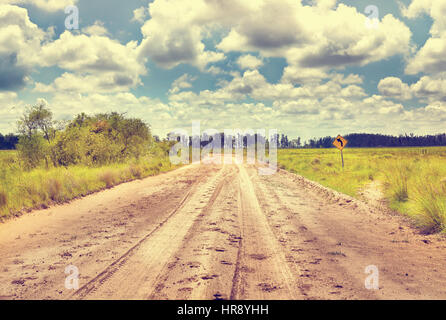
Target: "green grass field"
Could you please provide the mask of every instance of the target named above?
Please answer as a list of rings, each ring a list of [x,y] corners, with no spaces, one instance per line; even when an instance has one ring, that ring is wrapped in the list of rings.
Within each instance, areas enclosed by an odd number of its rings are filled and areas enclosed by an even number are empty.
[[[97,167],[77,166],[50,168],[37,168],[30,171],[24,171],[20,165],[16,151],[0,151],[0,219],[4,218],[21,211],[36,208],[44,208],[53,203],[60,203],[128,181],[145,177],[174,169],[176,166],[171,165],[168,157],[163,155],[159,152],[136,160]]]
[[[445,231],[446,227],[446,147],[433,147],[431,148],[376,148],[370,149],[348,148],[344,149],[344,156],[345,166],[342,170],[340,152],[336,149],[301,149],[279,150],[278,155],[279,166],[283,169],[299,174],[326,186],[357,198],[358,192],[369,183],[374,180],[382,182],[383,190],[391,208],[411,217],[420,228],[426,233]]]

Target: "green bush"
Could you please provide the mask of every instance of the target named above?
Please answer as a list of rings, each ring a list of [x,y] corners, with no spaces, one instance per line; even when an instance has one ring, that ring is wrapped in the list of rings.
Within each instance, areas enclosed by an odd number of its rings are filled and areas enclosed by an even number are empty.
[[[19,158],[22,162],[25,168],[29,170],[36,167],[40,165],[45,158],[45,154],[47,150],[43,137],[39,135],[34,135],[32,136],[21,136],[18,143],[17,148]]]

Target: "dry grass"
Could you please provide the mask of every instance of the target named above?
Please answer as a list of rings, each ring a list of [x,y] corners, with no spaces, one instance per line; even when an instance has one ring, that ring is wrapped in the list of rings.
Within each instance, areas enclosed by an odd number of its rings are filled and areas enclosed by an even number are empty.
[[[380,181],[385,188],[384,192],[392,209],[411,217],[422,231],[426,233],[446,232],[446,147],[433,147],[428,148],[348,148],[344,150],[345,169],[341,167],[339,150],[335,149],[309,149],[279,150],[278,156],[279,166],[285,169],[302,175],[326,186],[355,197],[359,196],[358,192],[367,184],[375,180]]]
[[[99,176],[99,180],[103,182],[107,188],[110,188],[115,185],[116,181],[116,176],[113,171],[109,170],[107,170],[105,171],[100,173]]]
[[[129,168],[130,172],[132,176],[138,179],[141,179],[143,175],[143,169],[137,164],[131,164]]]
[[[7,194],[2,190],[0,190],[0,208],[6,207],[8,202]]]
[[[179,167],[171,165],[168,157],[162,149],[143,157],[138,160],[130,159],[128,163],[119,163],[95,167],[80,165],[64,168],[60,167],[47,169],[43,167],[27,171],[23,170],[17,160],[16,153],[8,151],[0,152],[0,164],[2,168],[0,172],[0,219],[19,212],[35,208],[47,207],[55,202],[63,202],[101,190],[105,188],[110,188],[120,183],[142,178],[171,170]]]
[[[47,184],[47,190],[49,198],[54,201],[60,201],[61,199],[61,193],[63,188],[61,182],[58,180],[54,178],[50,178],[52,179],[48,179]]]

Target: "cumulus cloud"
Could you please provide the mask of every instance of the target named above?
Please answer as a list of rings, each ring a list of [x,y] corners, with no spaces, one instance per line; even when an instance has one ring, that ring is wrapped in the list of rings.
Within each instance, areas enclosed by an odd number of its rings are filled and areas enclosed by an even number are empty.
[[[100,36],[107,35],[109,34],[103,22],[98,20],[92,25],[82,29],[83,32],[89,35],[96,36]]]
[[[49,91],[59,88],[66,90],[81,90],[85,87],[88,93],[87,83],[92,86],[90,90],[106,91],[107,89],[111,92],[127,89],[141,83],[140,76],[146,74],[145,59],[138,59],[136,42],[130,42],[124,45],[115,40],[105,36],[91,35],[75,35],[66,30],[57,40],[42,46],[41,63],[42,66],[51,66],[56,65],[66,70],[71,71],[77,75],[66,74],[58,78],[50,88],[42,85],[38,85],[35,90]]]
[[[366,96],[364,89],[353,83],[361,81],[353,75],[347,77],[340,75],[333,75],[333,79],[321,84],[315,83],[308,83],[305,85],[297,87],[289,83],[284,83],[270,84],[258,70],[247,70],[242,75],[238,74],[234,74],[234,78],[230,81],[221,83],[222,87],[214,91],[206,90],[196,93],[189,91],[175,91],[168,97],[172,101],[180,101],[198,105],[211,105],[226,102],[239,102],[249,98],[260,101],[264,101],[287,102],[291,100],[304,99],[311,99],[319,101],[328,96],[339,97],[347,99],[358,99]]]
[[[408,74],[416,74],[421,73],[437,74],[446,71],[446,2],[442,0],[413,0],[408,7],[402,7],[402,14],[409,18],[415,19],[424,13],[429,15],[433,20],[433,24],[430,30],[431,37],[425,43],[421,49],[417,52],[415,56],[408,60],[408,63],[405,72]]]
[[[406,74],[417,74],[421,72],[426,73],[434,74],[446,71],[446,32],[439,37],[432,37],[428,39],[424,45],[416,54],[412,59],[410,59],[405,70]]]
[[[328,77],[328,73],[322,69],[318,68],[303,68],[297,65],[290,65],[285,67],[282,78],[282,82],[289,82],[294,84],[317,83],[324,79]]]
[[[303,5],[296,1],[287,1],[262,1],[253,12],[234,25],[229,33],[220,43],[217,47],[225,51],[258,51],[265,56],[278,56],[285,57],[290,65],[301,68],[319,68],[320,74],[330,68],[343,67],[350,65],[363,65],[384,59],[397,54],[407,54],[410,50],[410,29],[392,15],[387,15],[381,20],[377,29],[370,30],[366,25],[366,16],[358,12],[355,8],[340,4],[335,9],[331,9],[333,2],[316,7]],[[276,12],[280,13],[281,19],[276,19]]]
[[[51,32],[46,32],[30,21],[28,14],[26,9],[11,5],[0,5],[0,90],[15,90],[24,87],[33,66],[38,60],[41,45],[47,38]]]
[[[52,83],[48,85],[38,82],[35,85],[33,91],[44,93],[69,92],[90,93],[95,92],[102,93],[126,91],[137,84],[133,78],[124,74],[118,74],[111,72],[106,72],[98,75],[91,74],[87,75],[69,73],[65,73],[61,76],[55,79]]]
[[[184,1],[177,0],[173,1],[157,0],[149,5],[150,16],[141,29],[144,39],[141,45],[140,54],[149,56],[162,67],[171,68],[183,63],[188,63],[203,69],[210,63],[222,60],[226,57],[220,52],[206,50],[203,40],[215,31],[230,30],[216,47],[226,52],[233,51],[258,51],[264,56],[272,56],[285,57],[290,64],[306,68],[323,68],[344,67],[350,65],[363,65],[399,54],[407,54],[410,50],[411,30],[392,15],[386,15],[379,24],[379,28],[371,30],[366,26],[367,17],[352,7],[340,4],[335,8],[336,1],[319,1],[316,6],[302,5],[299,1],[289,0],[272,1],[268,0],[249,1],[233,0],[223,2],[198,0]]]
[[[438,77],[424,76],[416,83],[411,86],[411,89],[415,96],[419,98],[425,99],[429,102],[433,102],[440,101],[446,102],[446,79],[443,75]]]
[[[395,98],[402,100],[408,100],[412,98],[411,90],[408,85],[402,82],[400,78],[394,77],[388,77],[381,80],[378,85],[378,89],[380,93],[384,96],[388,97]]]
[[[0,132],[16,132],[16,122],[19,116],[24,110],[24,103],[18,99],[17,93],[10,91],[0,91],[0,119],[1,117],[0,126]]]
[[[202,40],[208,29],[206,24],[210,22],[211,17],[207,16],[207,9],[217,2],[206,2],[202,0],[182,1],[172,1],[160,0],[154,2],[149,5],[149,11],[151,19],[145,22],[141,29],[144,38],[139,48],[140,56],[148,56],[159,65],[165,68],[172,68],[182,63],[187,63],[195,66],[201,70],[203,70],[211,63],[225,59],[224,53],[206,50]]]
[[[187,88],[191,88],[192,86],[191,82],[195,81],[197,77],[193,77],[188,74],[184,74],[178,78],[173,82],[170,90],[169,91],[170,94],[175,94],[182,90],[183,89]]]
[[[249,55],[243,55],[238,58],[237,63],[242,69],[257,69],[261,66],[263,65],[263,61],[260,59],[252,55],[248,54]]]
[[[413,19],[419,17],[422,13],[427,14],[431,16],[434,22],[431,28],[430,33],[434,36],[438,36],[446,31],[446,2],[442,0],[413,0],[408,7],[402,6],[401,11],[403,15],[409,18]]]
[[[133,16],[132,21],[134,21],[143,24],[146,19],[148,15],[148,10],[145,6],[138,8],[133,11]]]

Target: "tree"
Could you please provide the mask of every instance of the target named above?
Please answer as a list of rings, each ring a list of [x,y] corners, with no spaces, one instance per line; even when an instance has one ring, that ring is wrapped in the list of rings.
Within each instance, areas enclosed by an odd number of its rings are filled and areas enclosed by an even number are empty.
[[[51,139],[53,139],[55,135],[55,131],[53,127],[52,112],[48,109],[44,103],[39,103],[39,104],[32,106],[26,110],[25,114],[22,117],[18,122],[18,126],[19,132],[30,137],[35,134],[40,132],[46,140],[50,143]]]
[[[49,146],[52,140],[55,136],[55,130],[53,127],[52,113],[43,102],[28,108],[27,109],[22,117],[18,122],[18,130],[22,136],[19,140],[18,145],[19,157],[23,160],[27,167],[31,168],[37,166],[42,158],[45,159],[46,167],[48,167],[48,154],[50,150]],[[41,137],[45,139],[47,143],[46,144],[41,141]]]
[[[46,149],[45,146],[45,142],[42,136],[37,134],[29,136],[25,135],[21,136],[17,145],[17,149],[19,157],[22,161],[26,169],[31,169],[37,167],[45,157],[45,153]]]

